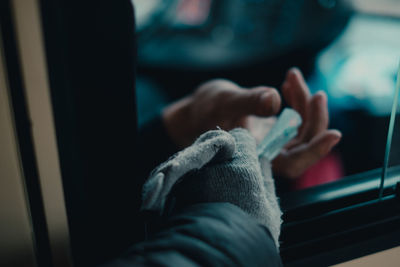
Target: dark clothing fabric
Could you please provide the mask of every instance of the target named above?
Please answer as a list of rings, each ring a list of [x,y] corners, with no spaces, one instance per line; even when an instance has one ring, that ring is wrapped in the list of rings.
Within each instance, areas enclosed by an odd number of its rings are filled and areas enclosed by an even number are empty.
[[[147,241],[134,245],[129,251],[119,258],[102,266],[109,267],[138,266],[142,265],[149,266],[282,266],[280,258],[269,231],[257,223],[238,207],[228,203],[209,203],[193,205],[168,218],[159,232]]]

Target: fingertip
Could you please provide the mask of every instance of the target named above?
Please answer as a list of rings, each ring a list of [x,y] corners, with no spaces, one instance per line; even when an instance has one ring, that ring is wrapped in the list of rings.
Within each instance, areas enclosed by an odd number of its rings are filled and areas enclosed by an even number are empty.
[[[331,129],[327,131],[331,132],[329,133],[331,134],[337,137],[337,138],[341,138],[342,136],[342,134],[340,130],[335,129]]]
[[[298,72],[299,74],[299,70],[295,67],[291,67],[291,68],[287,70],[284,81],[281,87],[288,87],[292,85],[293,85],[294,82],[296,82],[296,78]]]
[[[285,80],[284,82],[288,82],[292,83],[296,82],[301,83],[302,80],[304,80],[301,70],[297,67],[292,67],[288,69],[286,73]]]
[[[342,138],[342,134],[339,130],[334,129],[328,130],[329,133],[332,138],[331,144],[332,142],[331,147],[332,147],[339,143]]]
[[[296,74],[294,75],[298,74],[301,74],[301,72],[299,68],[295,66],[294,66],[292,67],[288,70],[289,75],[290,74]]]
[[[254,115],[259,116],[270,116],[275,114],[279,111],[281,103],[281,99],[278,91],[274,88],[263,86],[257,86],[259,87],[254,87],[247,90],[244,89],[239,91],[232,97],[232,101],[230,101],[230,105],[237,115],[242,116]]]
[[[310,142],[310,146],[317,156],[318,154],[320,158],[321,157],[329,153],[336,144],[340,141],[341,137],[341,133],[337,130],[326,130],[326,131],[314,137]]]
[[[296,73],[299,71],[294,67],[290,68],[286,73],[285,82],[293,82],[294,79],[296,79]]]
[[[326,136],[327,136],[327,140],[326,150],[325,154],[329,153],[333,148],[334,147],[339,143],[342,137],[342,133],[340,131],[336,130],[328,130]]]
[[[329,149],[331,149],[339,143],[341,139],[341,135],[340,137],[336,137],[333,141],[332,139],[331,146],[331,148]]]
[[[290,79],[297,80],[295,79],[301,80],[303,77],[301,70],[297,67],[292,67],[288,70],[287,74],[287,78]]]
[[[267,115],[265,116],[276,114],[279,110],[281,106],[281,98],[277,90],[273,88],[270,89],[270,90],[264,93],[263,94],[260,99],[261,104],[261,108],[262,110],[260,115]]]
[[[313,99],[314,97],[315,101],[320,102],[325,104],[326,102],[327,104],[327,96],[325,92],[321,90],[319,91],[318,91],[314,94]]]

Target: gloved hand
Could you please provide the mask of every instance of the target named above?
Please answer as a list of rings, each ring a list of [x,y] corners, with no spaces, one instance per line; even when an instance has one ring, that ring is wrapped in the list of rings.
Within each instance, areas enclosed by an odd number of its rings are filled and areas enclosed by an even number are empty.
[[[221,130],[213,130],[205,133],[198,138],[192,145],[170,157],[167,161],[161,164],[153,170],[143,187],[142,194],[142,210],[150,210],[162,212],[164,209],[166,199],[175,183],[187,173],[194,170],[199,169],[212,160],[215,162],[218,161],[223,161],[231,158],[235,151],[235,139],[228,133]]]
[[[150,192],[149,188],[158,188],[151,192],[157,192],[162,190],[163,185],[156,182],[158,178],[153,178],[164,176],[163,171],[170,172],[172,168],[167,166],[174,166],[174,172],[179,172],[178,179],[174,179],[174,183],[180,179],[171,192],[172,186],[168,185],[168,190],[164,190],[162,203],[165,203],[166,193],[170,195],[177,209],[191,204],[207,202],[228,202],[238,206],[260,223],[269,229],[276,244],[279,248],[278,238],[280,233],[281,214],[276,195],[269,162],[263,162],[264,177],[256,151],[256,144],[254,139],[247,130],[238,128],[233,130],[228,133],[221,130],[204,133],[191,147],[171,159],[176,163],[168,161],[156,169],[152,177],[145,185],[145,192]],[[185,158],[190,159],[191,165],[177,164]],[[232,138],[233,142],[216,142],[216,140],[229,140],[228,136]],[[208,160],[197,160],[197,165],[192,162],[199,157]],[[164,209],[164,205],[156,205],[155,207]],[[152,205],[144,205],[143,208],[148,208]],[[144,193],[144,200],[149,194]],[[220,155],[216,159],[214,155]],[[212,147],[218,148],[213,150]]]

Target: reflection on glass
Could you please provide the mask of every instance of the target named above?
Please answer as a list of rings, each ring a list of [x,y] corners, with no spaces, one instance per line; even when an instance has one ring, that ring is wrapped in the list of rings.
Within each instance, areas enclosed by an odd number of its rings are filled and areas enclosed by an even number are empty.
[[[385,158],[386,162],[385,162],[387,166],[383,167],[388,169],[384,175],[387,176],[387,171],[397,169],[400,165],[400,113],[400,106],[398,101],[400,96],[400,62],[399,67],[397,75],[396,90],[394,97],[393,109],[392,113],[393,119],[392,125],[389,129],[388,138],[391,138],[390,143],[388,141],[388,145],[390,145],[390,148],[387,148],[387,159]],[[400,181],[400,177],[398,177],[391,181],[385,180],[383,184],[385,186],[393,185]],[[380,196],[382,196],[383,190],[380,191]]]

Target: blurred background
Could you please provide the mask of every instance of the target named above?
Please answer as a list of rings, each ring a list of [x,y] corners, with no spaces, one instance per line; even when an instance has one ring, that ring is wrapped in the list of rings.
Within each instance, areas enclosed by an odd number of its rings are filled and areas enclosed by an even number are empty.
[[[138,39],[138,81],[137,88],[140,126],[153,117],[168,103],[193,91],[200,83],[213,78],[227,78],[243,86],[269,85],[279,89],[287,69],[295,65],[302,70],[313,92],[323,90],[327,93],[331,120],[330,127],[340,129],[344,136],[338,147],[326,158],[306,172],[298,181],[284,187],[289,190],[296,190],[337,180],[343,177],[381,167],[383,162],[388,124],[393,101],[397,69],[400,59],[400,0],[298,0],[294,1],[270,0],[151,0],[144,1],[135,0]],[[400,129],[397,122],[391,152],[390,167],[400,164],[400,138],[397,133]]]

